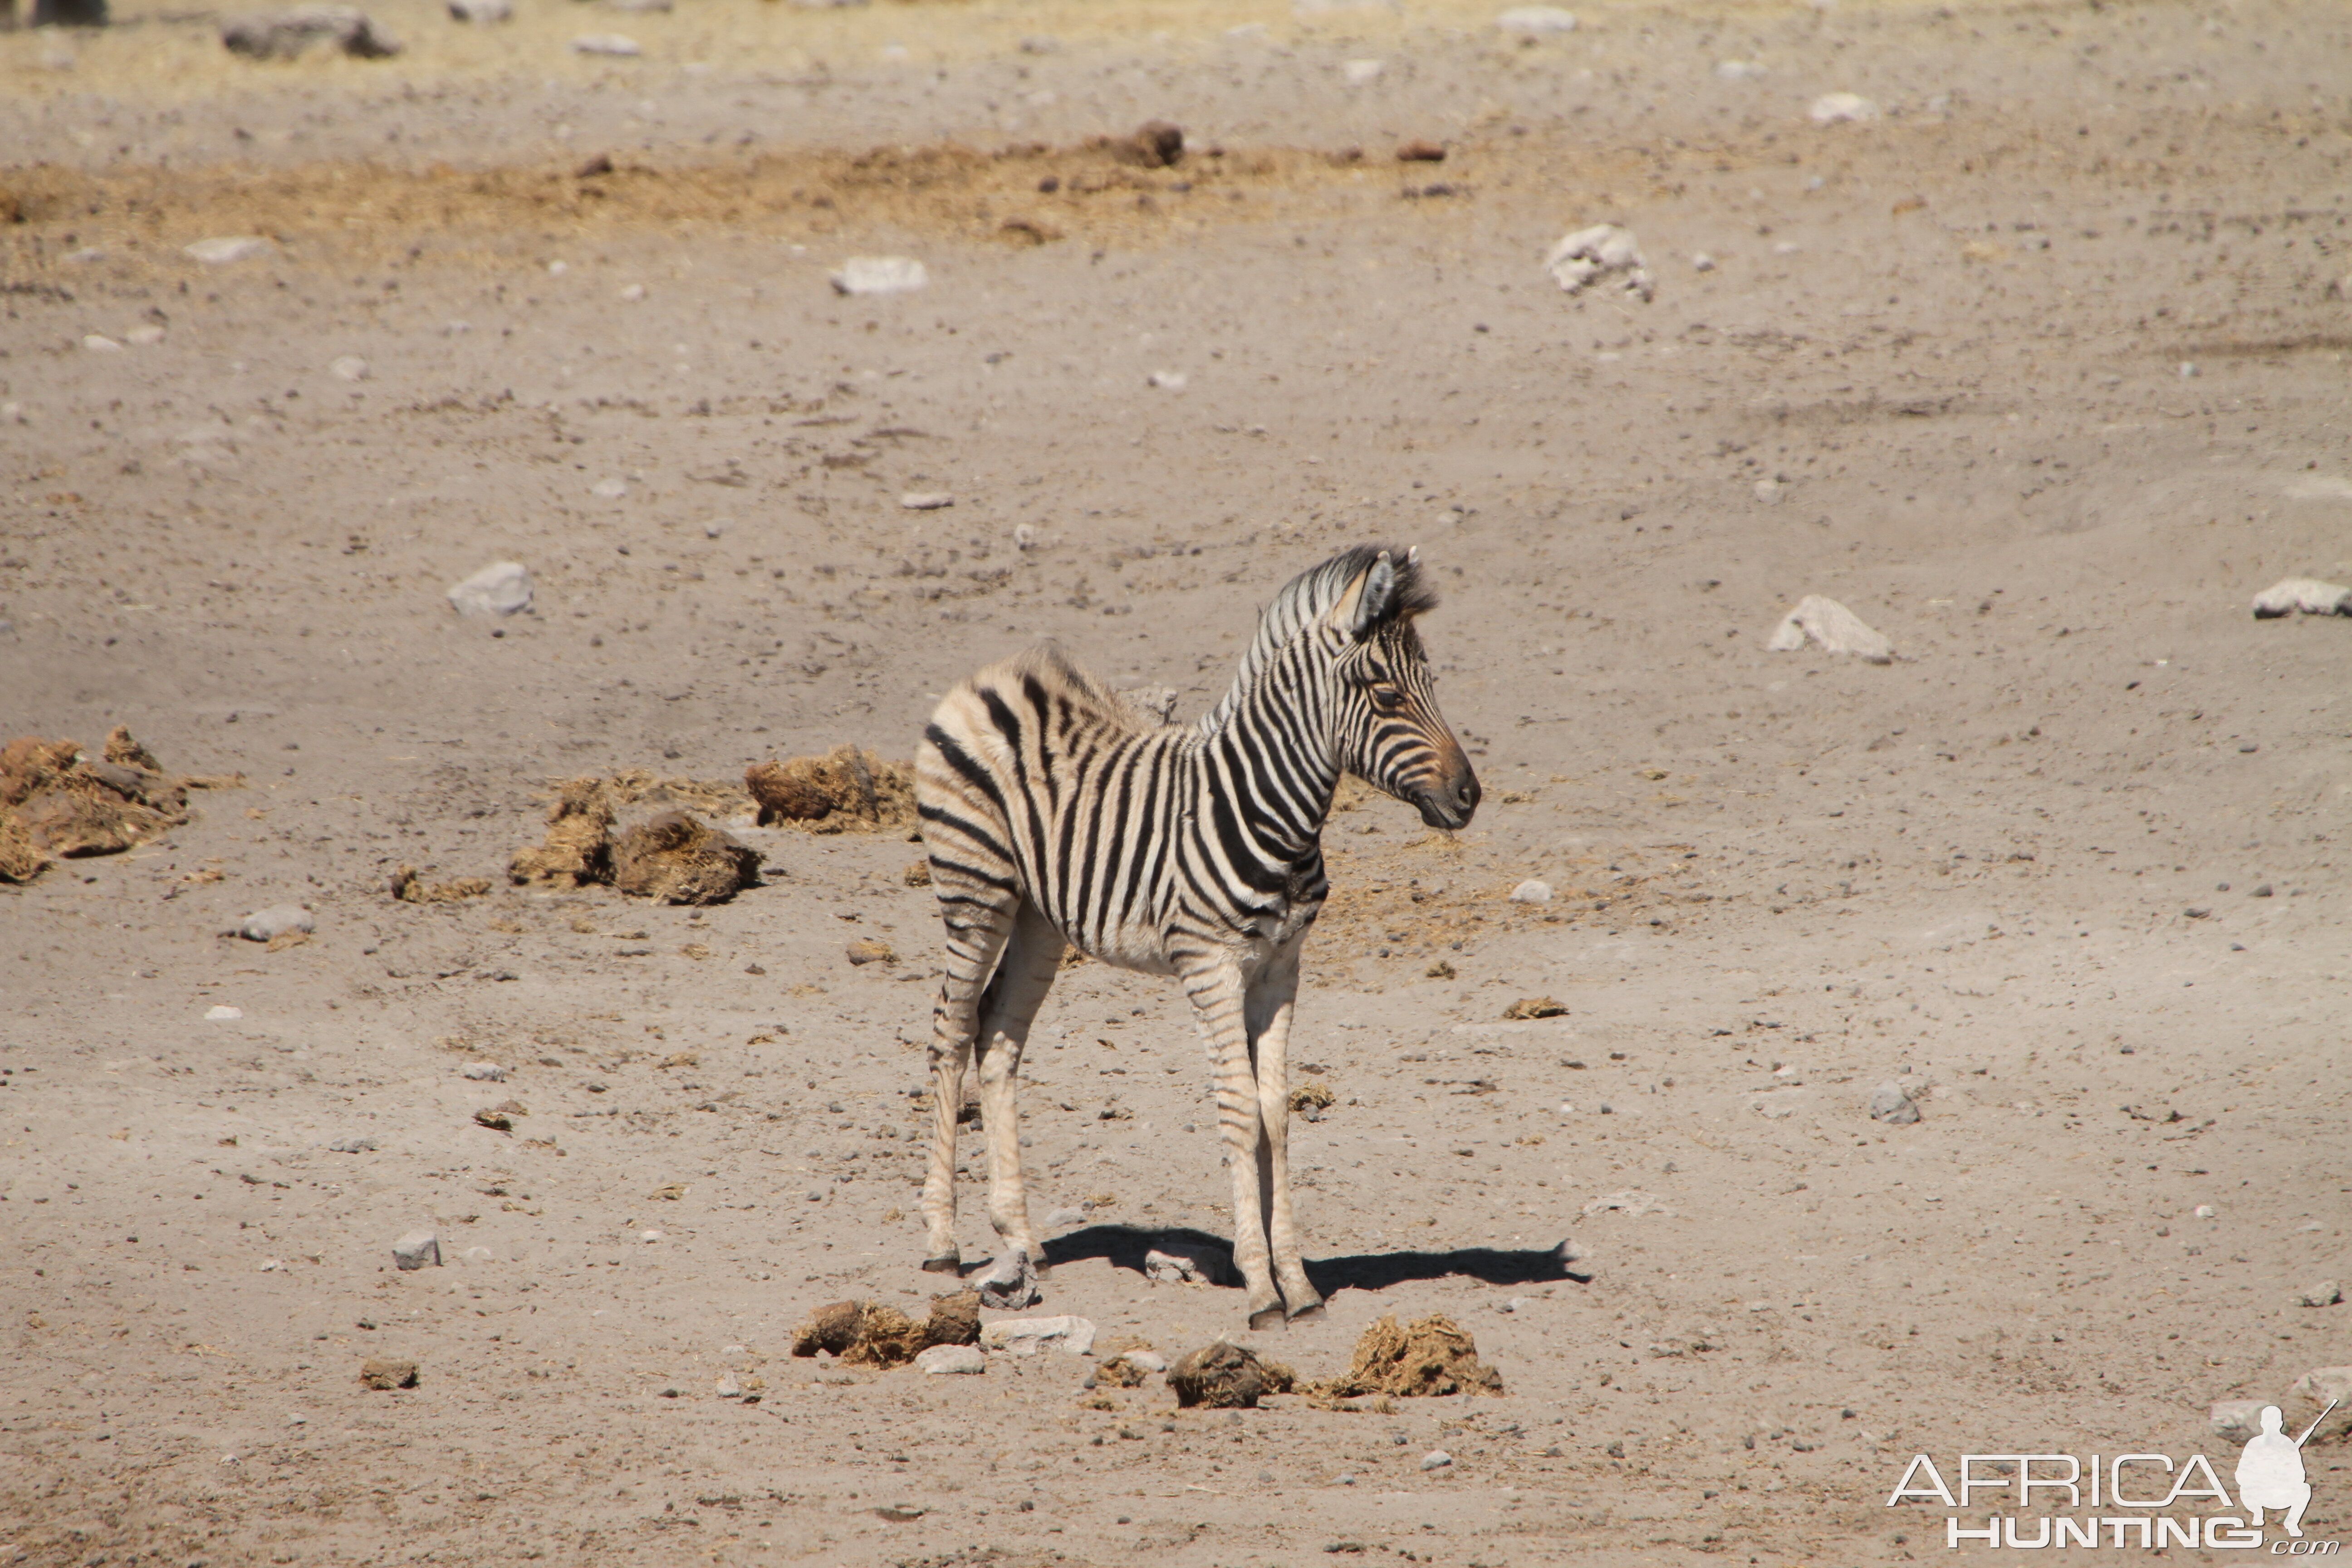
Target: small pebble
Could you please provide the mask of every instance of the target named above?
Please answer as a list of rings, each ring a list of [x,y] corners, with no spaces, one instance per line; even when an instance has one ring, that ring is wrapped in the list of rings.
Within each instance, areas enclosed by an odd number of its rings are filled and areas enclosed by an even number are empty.
[[[1538,904],[1550,901],[1554,892],[1548,882],[1531,879],[1518,883],[1509,894],[1510,902]]]
[[[882,295],[922,289],[929,285],[928,270],[921,261],[905,257],[857,257],[847,259],[828,277],[832,286],[840,294],[862,296]]]
[[[1444,1450],[1433,1450],[1423,1458],[1419,1467],[1424,1471],[1433,1471],[1449,1467],[1454,1463],[1452,1457]]]
[[[1850,92],[1833,92],[1818,97],[1810,107],[1809,115],[1814,123],[1825,125],[1844,122],[1864,122],[1876,120],[1881,112],[1879,107],[1869,100]]]
[[[615,34],[598,34],[574,37],[571,46],[573,52],[585,55],[626,58],[642,56],[643,51],[640,44],[626,36]]]
[[[442,1256],[436,1234],[430,1229],[422,1229],[404,1234],[393,1245],[393,1256],[397,1268],[404,1271],[412,1271],[427,1266],[439,1267],[442,1263]]]
[[[627,480],[615,477],[608,477],[593,482],[590,488],[590,493],[600,498],[611,500],[625,498],[628,492]]]
[[[913,1364],[919,1372],[929,1374],[979,1374],[985,1371],[985,1355],[975,1346],[957,1344],[932,1345],[918,1354]]]
[[[950,492],[908,492],[901,495],[899,502],[903,510],[942,510],[955,505],[955,499]]]
[[[520,563],[509,561],[491,563],[449,587],[445,594],[453,609],[463,616],[507,616],[530,607],[533,597],[533,587],[529,570]]]
[[[344,1153],[372,1152],[378,1149],[378,1141],[369,1137],[347,1137],[331,1142],[329,1148],[331,1152]]]
[[[289,932],[311,932],[314,929],[314,920],[310,911],[301,906],[289,904],[270,907],[247,914],[239,924],[238,934],[246,940],[259,942],[267,942]]]
[[[502,1065],[489,1062],[467,1063],[461,1069],[462,1076],[470,1080],[497,1082],[505,1080],[509,1070]]]
[[[244,1016],[241,1009],[235,1006],[225,1005],[216,1005],[207,1010],[205,1016],[207,1021],[227,1021],[240,1019]]]
[[[100,353],[119,353],[124,348],[122,343],[102,334],[91,333],[84,336],[81,341],[83,348],[88,351]]]
[[[2215,1217],[2217,1211],[2214,1205],[2209,1204],[2197,1205],[2192,1212],[2194,1217],[2202,1218],[2210,1218]]]
[[[1177,393],[1184,392],[1188,384],[1188,377],[1182,373],[1162,370],[1151,373],[1147,379],[1150,385],[1163,390]]]
[[[1887,1080],[1873,1089],[1868,1104],[1868,1113],[1874,1120],[1893,1125],[1908,1125],[1916,1123],[1921,1119],[1917,1105],[1901,1085]]]

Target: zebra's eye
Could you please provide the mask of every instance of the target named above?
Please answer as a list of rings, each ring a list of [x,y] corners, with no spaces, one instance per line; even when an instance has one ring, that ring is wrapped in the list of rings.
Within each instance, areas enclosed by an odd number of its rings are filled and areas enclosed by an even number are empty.
[[[1368,695],[1371,704],[1377,711],[1386,714],[1401,710],[1404,701],[1402,693],[1395,687],[1385,682],[1378,682],[1369,687]]]

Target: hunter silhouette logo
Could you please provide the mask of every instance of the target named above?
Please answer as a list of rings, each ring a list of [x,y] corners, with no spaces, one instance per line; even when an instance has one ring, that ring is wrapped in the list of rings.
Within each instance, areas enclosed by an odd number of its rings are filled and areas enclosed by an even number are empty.
[[[1915,1454],[1885,1505],[1928,1502],[1956,1510],[1946,1518],[1946,1544],[2033,1550],[2055,1547],[2241,1550],[2264,1548],[2276,1556],[2333,1556],[2340,1542],[2305,1540],[2302,1521],[2313,1496],[2302,1449],[2341,1401],[2331,1402],[2296,1437],[2288,1436],[2280,1406],[2262,1406],[2258,1432],[2247,1440],[2234,1470],[2235,1500],[2204,1454],[2179,1461],[2164,1454],[2142,1452],[2113,1456],[2012,1453],[1962,1454],[1952,1484],[1927,1454]],[[1995,1510],[1979,1525],[1964,1520],[1959,1511],[1983,1505],[1988,1491]],[[2264,1513],[2275,1513],[2285,1539],[2264,1541]]]
[[[2261,1430],[2244,1446],[2235,1471],[2241,1506],[2247,1511],[2249,1527],[2261,1529],[2263,1510],[2285,1510],[2283,1527],[2292,1538],[2302,1539],[2301,1519],[2313,1493],[2305,1473],[2302,1447],[2337,1403],[2334,1402],[2296,1438],[2289,1440],[2284,1432],[2284,1413],[2278,1405],[2265,1405],[2259,1413]]]

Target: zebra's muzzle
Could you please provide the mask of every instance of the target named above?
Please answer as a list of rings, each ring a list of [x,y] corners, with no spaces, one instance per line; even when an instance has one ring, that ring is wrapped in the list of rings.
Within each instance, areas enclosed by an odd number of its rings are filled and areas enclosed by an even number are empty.
[[[1465,763],[1460,774],[1453,781],[1414,793],[1411,799],[1428,826],[1452,831],[1465,826],[1472,819],[1482,796],[1480,785]]]

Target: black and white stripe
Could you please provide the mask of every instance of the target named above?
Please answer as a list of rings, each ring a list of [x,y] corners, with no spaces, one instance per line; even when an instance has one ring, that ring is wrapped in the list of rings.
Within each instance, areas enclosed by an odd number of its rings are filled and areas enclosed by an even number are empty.
[[[964,1068],[977,1056],[991,1166],[991,1216],[1015,1269],[1043,1257],[1026,1215],[1013,1096],[1020,1052],[1067,943],[1118,966],[1178,976],[1195,1006],[1216,1064],[1220,1120],[1235,1182],[1235,1250],[1255,1324],[1318,1307],[1300,1261],[1286,1175],[1286,1042],[1300,945],[1328,890],[1318,840],[1340,774],[1353,772],[1446,829],[1467,824],[1480,797],[1476,779],[1438,710],[1414,619],[1435,603],[1412,556],[1365,545],[1294,578],[1268,606],[1232,689],[1196,725],[1155,728],[1049,644],[979,672],[941,701],[917,756],[919,809],[950,946],[931,1047],[937,1091],[933,1155],[924,1199],[933,1268],[954,1269],[954,1139]]]

